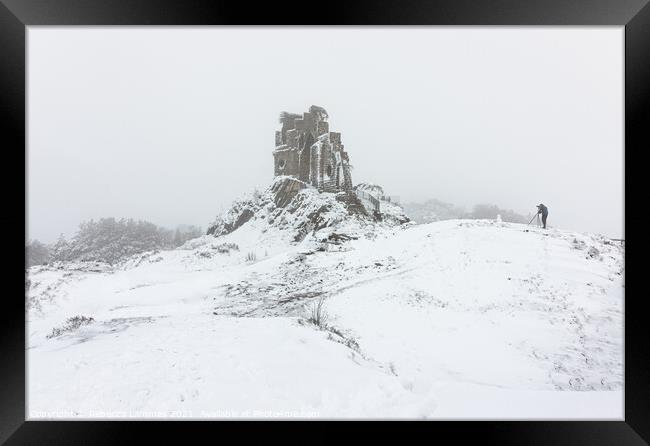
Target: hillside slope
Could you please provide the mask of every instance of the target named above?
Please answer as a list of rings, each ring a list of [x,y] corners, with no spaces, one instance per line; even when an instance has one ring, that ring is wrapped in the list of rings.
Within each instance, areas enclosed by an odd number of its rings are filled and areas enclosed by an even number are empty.
[[[416,226],[342,222],[313,231],[296,242],[295,234],[256,218],[224,236],[195,238],[180,249],[140,255],[114,268],[99,264],[64,264],[31,268],[28,296],[28,410],[32,418],[187,416],[201,418],[288,416],[445,418],[622,418],[623,248],[601,237],[484,220],[470,221],[453,220]],[[324,297],[328,327],[317,327],[307,321],[310,306]]]

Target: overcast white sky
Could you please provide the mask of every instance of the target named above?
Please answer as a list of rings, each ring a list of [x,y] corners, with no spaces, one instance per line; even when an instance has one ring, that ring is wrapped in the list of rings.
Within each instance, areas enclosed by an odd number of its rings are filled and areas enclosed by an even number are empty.
[[[205,226],[234,199],[256,187],[264,188],[273,177],[272,152],[279,111],[304,112],[314,103],[329,111],[331,131],[340,131],[353,166],[353,182],[376,182],[405,202],[436,198],[469,208],[478,203],[493,203],[526,215],[541,201],[549,207],[549,224],[564,229],[599,232],[617,238],[623,233],[623,28],[503,27],[338,28],[166,28],[82,28],[28,27],[28,236],[52,243],[61,232],[71,237],[82,220],[107,216],[141,218],[169,227],[184,223]]]

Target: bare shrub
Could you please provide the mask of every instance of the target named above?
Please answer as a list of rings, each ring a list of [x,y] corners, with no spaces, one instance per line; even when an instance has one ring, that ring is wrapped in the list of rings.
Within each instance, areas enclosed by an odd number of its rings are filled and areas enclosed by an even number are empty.
[[[246,261],[251,262],[256,261],[257,259],[256,253],[253,251],[246,253]]]
[[[65,323],[62,327],[54,328],[50,334],[45,337],[48,339],[59,336],[67,332],[73,331],[77,329],[83,325],[87,325],[94,322],[94,318],[90,317],[80,316],[73,316],[75,317],[68,318]]]
[[[239,246],[237,244],[233,243],[223,243],[216,246],[212,245],[212,249],[216,249],[218,253],[228,253],[233,250],[239,250]]]
[[[325,301],[325,297],[320,297],[317,302],[313,303],[312,304],[309,310],[309,315],[308,322],[309,322],[321,328],[326,328],[329,316],[324,305]]]

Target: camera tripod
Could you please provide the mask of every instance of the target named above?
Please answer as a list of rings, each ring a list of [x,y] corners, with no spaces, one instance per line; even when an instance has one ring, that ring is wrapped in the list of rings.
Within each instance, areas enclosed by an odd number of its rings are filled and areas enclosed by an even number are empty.
[[[541,227],[542,226],[541,222],[540,215],[539,213],[536,213],[533,217],[528,224],[529,225],[534,221],[532,220],[536,220],[536,225],[537,227]]]

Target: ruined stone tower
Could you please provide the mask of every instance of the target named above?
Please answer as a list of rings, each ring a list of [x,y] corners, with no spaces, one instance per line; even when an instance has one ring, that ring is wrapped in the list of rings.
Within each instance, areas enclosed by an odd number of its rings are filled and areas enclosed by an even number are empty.
[[[291,176],[318,189],[320,191],[331,192],[352,191],[352,184],[348,154],[341,143],[340,133],[329,131],[328,114],[322,107],[312,105],[309,110],[301,115],[282,111],[280,118],[281,129],[276,131],[274,157],[274,176],[284,175]]]

